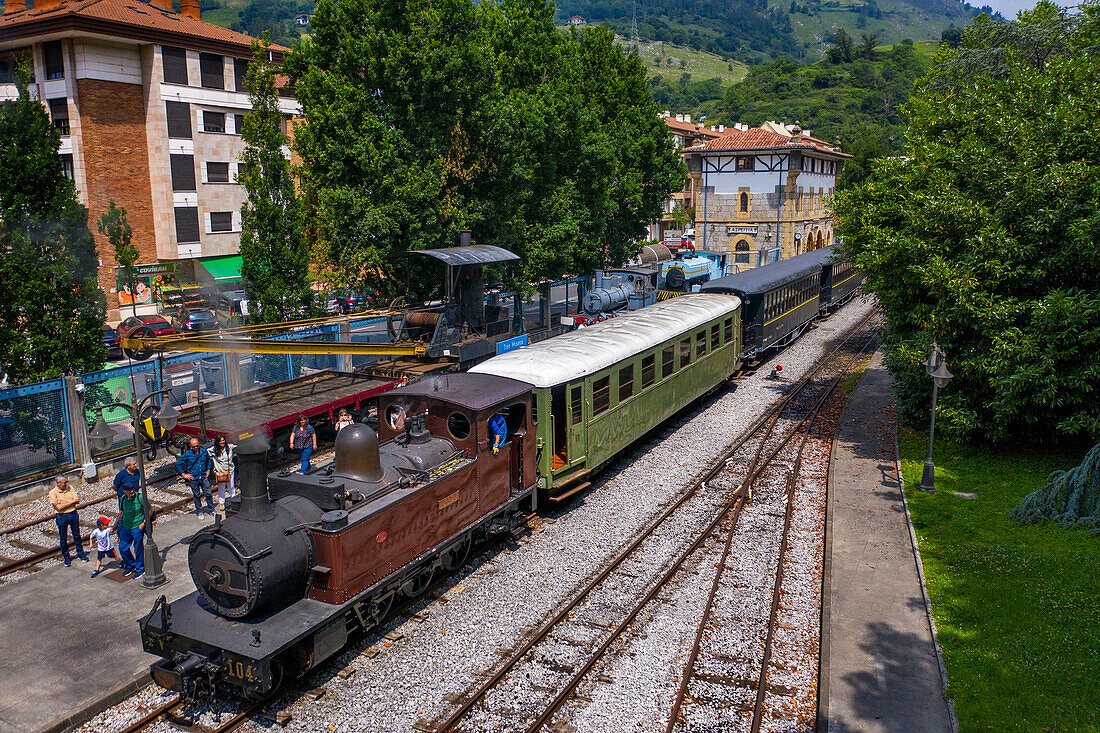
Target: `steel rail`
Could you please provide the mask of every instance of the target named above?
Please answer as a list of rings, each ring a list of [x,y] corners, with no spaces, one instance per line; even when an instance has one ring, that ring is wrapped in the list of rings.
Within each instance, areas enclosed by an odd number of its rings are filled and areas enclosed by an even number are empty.
[[[546,639],[552,630],[578,606],[618,567],[677,510],[685,504],[706,484],[726,468],[740,450],[760,432],[764,431],[749,468],[749,475],[738,490],[733,492],[723,509],[691,546],[683,552],[666,574],[635,608],[624,622],[618,625],[611,638],[562,692],[529,730],[536,730],[552,716],[610,645],[673,576],[678,568],[689,558],[730,512],[743,504],[744,492],[762,468],[759,462],[761,452],[776,426],[783,412],[803,390],[807,388],[847,343],[875,314],[876,309],[850,330],[841,343],[828,352],[783,400],[758,419],[743,436],[731,447],[685,492],[652,522],[594,578],[534,634],[523,643],[504,664],[436,728],[437,733],[452,730],[527,654],[538,643]],[[787,436],[766,461],[771,461],[791,437],[792,433]]]
[[[701,648],[704,634],[714,607],[723,574],[726,569],[734,535],[735,525],[727,535],[714,577],[689,655],[666,727],[666,733],[672,733],[679,719],[680,714]],[[804,447],[821,408],[833,393],[840,380],[848,374],[851,368],[865,352],[867,346],[875,340],[873,334],[865,342],[857,353],[852,356],[820,396],[809,414],[804,417],[783,442],[769,457],[769,463],[775,459],[790,440],[802,430],[803,436],[798,446],[796,464],[800,465]],[[784,544],[789,531],[794,483],[790,483],[790,494],[788,498],[788,508],[783,537]],[[853,334],[864,326],[874,314],[873,312],[853,330]],[[769,635],[774,623],[775,605],[769,623]]]

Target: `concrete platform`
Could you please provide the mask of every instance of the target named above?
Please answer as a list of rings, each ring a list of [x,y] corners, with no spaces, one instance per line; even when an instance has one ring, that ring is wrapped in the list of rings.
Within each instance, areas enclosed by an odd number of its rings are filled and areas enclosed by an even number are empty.
[[[113,559],[106,572],[94,579],[89,577],[94,565],[94,551],[88,564],[75,559],[71,567],[60,565],[40,571],[27,578],[0,586],[0,716],[0,733],[44,733],[65,730],[90,718],[149,682],[148,667],[154,658],[142,652],[137,619],[148,612],[161,593],[174,600],[195,590],[187,566],[187,542],[193,534],[211,520],[190,515],[177,515],[157,523],[155,537],[165,561],[164,570],[169,582],[157,589],[145,589],[139,580],[116,581],[108,577],[117,565]]]
[[[896,425],[894,396],[880,354],[875,355],[844,409],[834,440],[829,482],[818,731],[822,733],[941,733],[957,729],[944,694],[943,678],[926,606],[896,465]]]

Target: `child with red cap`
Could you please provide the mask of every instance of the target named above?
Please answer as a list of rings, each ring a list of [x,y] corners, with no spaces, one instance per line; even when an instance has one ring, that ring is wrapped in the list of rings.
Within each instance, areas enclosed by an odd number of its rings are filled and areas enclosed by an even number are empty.
[[[95,543],[97,550],[97,559],[95,568],[91,575],[93,579],[101,572],[101,568],[104,557],[112,557],[118,560],[119,558],[111,536],[110,521],[105,517],[101,516],[97,521],[97,526],[90,534],[90,540]]]

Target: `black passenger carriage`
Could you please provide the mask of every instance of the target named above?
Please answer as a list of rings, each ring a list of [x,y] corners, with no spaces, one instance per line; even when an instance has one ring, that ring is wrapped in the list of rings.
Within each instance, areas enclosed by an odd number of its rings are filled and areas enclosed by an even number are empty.
[[[740,297],[742,302],[743,344],[742,359],[750,359],[770,348],[782,346],[795,339],[819,313],[822,265],[819,258],[803,255],[708,282],[701,287],[702,292],[731,293]]]
[[[821,253],[822,278],[821,295],[821,307],[823,311],[833,311],[852,297],[863,281],[862,274],[847,261],[834,254],[832,245],[815,251]]]

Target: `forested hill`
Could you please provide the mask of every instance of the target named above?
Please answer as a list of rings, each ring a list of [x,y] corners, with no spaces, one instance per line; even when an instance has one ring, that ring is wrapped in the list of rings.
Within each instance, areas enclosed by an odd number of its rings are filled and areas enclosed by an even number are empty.
[[[630,38],[632,13],[636,16],[638,36],[642,41],[665,41],[718,54],[748,63],[760,63],[784,56],[808,62],[817,60],[838,29],[843,28],[854,38],[863,33],[877,33],[880,43],[895,43],[909,37],[914,40],[939,39],[942,31],[950,26],[963,27],[979,10],[958,0],[558,0],[555,12],[561,22],[577,14],[590,23],[605,23],[625,37]]]

